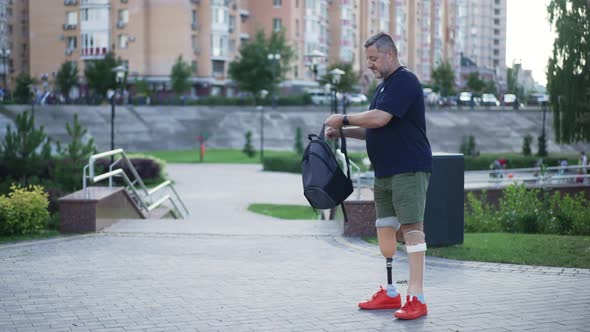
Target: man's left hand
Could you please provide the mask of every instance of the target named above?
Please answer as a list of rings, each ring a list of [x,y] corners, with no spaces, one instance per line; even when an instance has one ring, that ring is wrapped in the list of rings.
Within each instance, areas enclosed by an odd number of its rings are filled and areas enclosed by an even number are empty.
[[[324,123],[327,126],[331,127],[335,129],[341,128],[343,125],[342,121],[344,116],[339,114],[333,114],[326,119]]]

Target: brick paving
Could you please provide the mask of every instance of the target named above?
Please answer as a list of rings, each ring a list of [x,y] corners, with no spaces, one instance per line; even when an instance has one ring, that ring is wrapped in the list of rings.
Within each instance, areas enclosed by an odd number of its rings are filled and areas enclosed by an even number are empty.
[[[280,221],[243,211],[247,201],[301,204],[299,177],[295,175],[265,174],[253,166],[226,167],[175,165],[168,168],[193,214],[189,221],[124,221],[100,233],[9,245],[0,245],[0,331],[590,331],[590,270],[455,261],[427,257],[426,280],[426,295],[430,310],[428,316],[414,321],[399,321],[393,318],[392,310],[361,311],[356,308],[357,302],[370,296],[385,279],[385,264],[376,247],[363,241],[340,236],[341,225],[332,221]],[[394,279],[403,294],[407,286],[408,271],[406,257],[398,254],[394,263]],[[230,193],[219,184],[229,174],[235,174],[237,179]],[[259,181],[254,191],[248,180]]]

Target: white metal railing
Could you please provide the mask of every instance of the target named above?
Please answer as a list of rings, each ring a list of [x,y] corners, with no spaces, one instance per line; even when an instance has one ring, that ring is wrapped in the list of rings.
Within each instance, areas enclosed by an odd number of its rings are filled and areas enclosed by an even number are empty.
[[[132,193],[133,197],[137,198],[140,208],[149,213],[167,201],[172,204],[174,213],[177,217],[184,218],[190,214],[188,210],[180,198],[170,180],[166,180],[157,186],[148,190],[130,160],[125,153],[123,149],[117,149],[93,155],[89,157],[89,163],[83,168],[83,188],[86,193],[88,179],[92,183],[96,183],[108,179],[110,189],[113,185],[113,178],[122,178],[127,185],[126,189]],[[109,165],[109,171],[103,174],[95,175],[95,162],[100,159],[108,157],[113,157],[117,155],[121,157]],[[126,173],[121,168],[112,170],[120,162],[124,163],[131,173],[132,181]],[[157,194],[161,193],[166,188],[170,189],[173,195],[168,194],[156,199]],[[178,205],[182,206],[184,213],[179,209]],[[139,185],[139,190],[140,191],[134,186]]]
[[[586,174],[588,166],[575,165],[573,166],[559,166],[510,169],[494,168],[488,170],[470,171],[465,171],[465,182],[466,186],[473,186],[477,184],[492,184],[498,186],[516,183],[543,184],[590,184],[590,174]]]

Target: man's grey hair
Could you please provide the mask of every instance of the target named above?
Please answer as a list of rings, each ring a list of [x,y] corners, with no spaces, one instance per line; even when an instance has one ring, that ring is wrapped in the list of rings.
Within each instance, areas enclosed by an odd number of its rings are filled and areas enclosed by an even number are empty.
[[[384,53],[388,51],[393,51],[396,55],[398,52],[397,48],[391,36],[384,32],[380,32],[370,37],[365,43],[363,47],[367,48],[373,45],[375,45],[377,49],[380,53]]]

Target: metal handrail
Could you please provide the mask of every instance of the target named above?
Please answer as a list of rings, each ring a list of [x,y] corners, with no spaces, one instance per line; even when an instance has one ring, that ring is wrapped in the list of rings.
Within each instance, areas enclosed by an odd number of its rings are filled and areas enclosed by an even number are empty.
[[[112,179],[115,177],[122,177],[127,185],[126,189],[132,191],[134,195],[139,201],[140,206],[148,213],[162,204],[166,201],[170,201],[174,208],[176,216],[183,218],[191,214],[190,213],[183,202],[172,184],[172,181],[167,180],[155,187],[148,190],[132,163],[125,153],[123,149],[117,149],[96,154],[89,157],[89,163],[83,169],[83,188],[86,193],[88,179],[92,183],[96,183],[109,178],[109,188],[112,188]],[[122,156],[109,166],[109,172],[99,175],[95,175],[94,165],[97,160],[116,155]],[[166,195],[162,197],[155,202],[152,200],[155,194],[166,188],[170,188],[174,195],[174,197],[180,204],[184,210],[184,215],[179,209],[172,195]],[[113,167],[121,161],[126,164],[135,181],[131,181],[125,172],[121,169],[113,170]],[[141,196],[135,187],[136,183],[140,185],[140,190],[144,193],[144,197]]]

